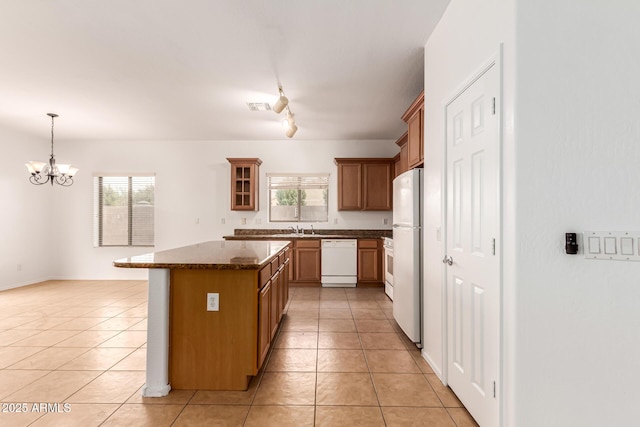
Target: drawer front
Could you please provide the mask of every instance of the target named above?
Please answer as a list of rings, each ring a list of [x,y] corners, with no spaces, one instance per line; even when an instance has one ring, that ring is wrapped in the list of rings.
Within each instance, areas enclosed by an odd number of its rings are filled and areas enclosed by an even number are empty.
[[[299,248],[320,248],[321,244],[320,240],[319,239],[315,239],[313,240],[300,240],[296,241],[296,247]]]
[[[374,239],[362,239],[358,240],[358,248],[374,248],[372,249],[378,248],[379,241]]]
[[[259,275],[259,287],[260,289],[264,287],[270,279],[272,275],[271,268],[271,264],[267,264],[265,267],[260,270]]]

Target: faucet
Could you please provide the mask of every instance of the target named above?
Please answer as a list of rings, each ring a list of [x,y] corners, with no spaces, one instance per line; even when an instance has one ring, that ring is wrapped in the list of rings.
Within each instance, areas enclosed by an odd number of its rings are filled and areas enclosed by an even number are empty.
[[[292,231],[293,234],[300,235],[304,234],[304,229],[296,225],[295,228],[292,226],[287,227]]]
[[[310,225],[311,229],[311,234],[314,235],[315,235],[315,232],[312,224]]]

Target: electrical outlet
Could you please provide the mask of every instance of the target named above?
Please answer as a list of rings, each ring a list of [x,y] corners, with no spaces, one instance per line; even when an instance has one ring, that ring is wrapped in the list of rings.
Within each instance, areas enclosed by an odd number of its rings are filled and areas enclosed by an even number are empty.
[[[200,223],[200,219],[198,218],[195,219],[195,224],[199,224]]]
[[[225,218],[221,218],[220,220],[220,224],[224,225],[225,223]]]
[[[335,218],[334,217],[333,224],[338,224],[338,220],[339,219]]]
[[[383,221],[383,225],[388,225],[389,221],[389,220],[388,218],[384,218]]]
[[[241,225],[246,225],[246,218],[241,218]]]
[[[219,311],[219,293],[207,293],[207,311]]]

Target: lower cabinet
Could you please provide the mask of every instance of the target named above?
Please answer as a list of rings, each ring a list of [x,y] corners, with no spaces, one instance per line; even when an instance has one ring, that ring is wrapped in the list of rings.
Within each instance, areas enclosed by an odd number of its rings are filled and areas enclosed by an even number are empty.
[[[357,278],[358,284],[383,284],[382,253],[382,241],[379,239],[358,239],[358,259]]]
[[[259,341],[258,350],[258,368],[262,366],[268,352],[270,345],[271,338],[270,329],[270,303],[272,295],[271,290],[271,280],[260,290],[258,299],[259,307],[258,343]]]
[[[294,246],[294,273],[293,277],[295,282],[305,282],[319,285],[321,281],[321,243],[320,239],[313,239],[311,240],[296,240]]]
[[[279,261],[265,266],[259,273],[259,281],[258,310],[258,357],[257,364],[258,370],[262,366],[270,348],[272,341],[275,336],[282,318],[284,309],[288,301],[289,295],[289,282],[288,278],[290,261],[288,257],[288,252],[284,252],[282,257],[278,257]],[[270,276],[268,280],[265,279]]]
[[[279,269],[272,277],[271,282],[271,290],[270,313],[270,340],[273,339],[277,331],[279,323],[282,310],[280,302],[282,293],[281,278],[280,280],[281,273]]]

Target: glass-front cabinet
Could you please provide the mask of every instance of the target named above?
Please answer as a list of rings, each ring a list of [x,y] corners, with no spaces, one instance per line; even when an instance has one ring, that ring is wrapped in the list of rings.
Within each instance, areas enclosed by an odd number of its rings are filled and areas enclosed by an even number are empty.
[[[242,210],[257,211],[259,208],[259,167],[262,162],[259,158],[227,158],[231,167],[231,210]]]

